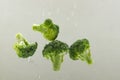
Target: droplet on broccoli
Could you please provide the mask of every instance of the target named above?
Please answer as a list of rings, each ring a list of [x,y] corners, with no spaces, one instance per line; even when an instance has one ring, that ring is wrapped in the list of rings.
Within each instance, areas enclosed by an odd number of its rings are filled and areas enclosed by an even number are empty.
[[[21,33],[20,33],[16,34],[16,36],[17,42],[15,43],[13,47],[14,47],[14,49],[19,57],[23,58],[27,58],[33,55],[35,52],[37,48],[37,44],[38,46],[37,42],[31,43],[30,43],[23,37]]]
[[[68,45],[67,44],[57,40],[53,41],[48,44],[46,44],[42,52],[43,56],[46,58],[51,60],[53,65],[53,70],[55,71],[59,71],[61,66],[62,61],[63,63],[63,59],[64,55],[66,55],[69,49]]]
[[[40,24],[34,24],[33,26],[33,30],[36,31],[41,32],[43,34],[44,38],[50,41],[52,41],[56,39],[58,35],[59,31],[59,26],[53,23],[51,19],[47,19],[44,21],[45,22],[39,25]]]
[[[85,61],[89,64],[92,64],[92,60],[90,50],[90,45],[88,40],[86,39],[81,39],[83,40],[78,40],[71,45],[69,49],[69,54],[71,59],[76,60],[82,59],[80,60]]]

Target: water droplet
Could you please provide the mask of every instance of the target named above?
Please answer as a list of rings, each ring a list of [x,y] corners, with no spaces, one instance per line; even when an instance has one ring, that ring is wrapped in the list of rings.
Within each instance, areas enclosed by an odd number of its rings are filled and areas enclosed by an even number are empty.
[[[67,17],[66,20],[69,21],[70,19],[71,18]]]
[[[58,7],[56,11],[58,13],[60,13],[60,9]]]
[[[30,64],[31,60],[31,57],[28,57],[28,61]]]
[[[77,27],[78,25],[79,24],[75,23],[74,26]]]
[[[71,13],[72,18],[75,14],[74,12],[71,12]]]
[[[77,6],[74,2],[73,8],[76,9],[77,7]]]
[[[42,17],[46,16],[45,15],[44,11],[42,11]]]
[[[48,12],[48,16],[51,16],[53,14],[50,12]]]
[[[42,76],[38,75],[38,79],[42,78],[40,77]]]
[[[40,80],[41,76],[37,74],[35,78],[35,80]]]

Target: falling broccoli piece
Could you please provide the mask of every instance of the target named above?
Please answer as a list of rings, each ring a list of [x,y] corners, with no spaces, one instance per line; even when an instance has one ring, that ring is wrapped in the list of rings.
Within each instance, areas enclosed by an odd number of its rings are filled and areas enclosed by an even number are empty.
[[[39,25],[35,24],[33,26],[33,30],[36,31],[41,32],[43,34],[44,38],[50,41],[52,41],[56,39],[58,35],[59,31],[59,29],[58,25],[54,24],[51,19],[47,19],[44,21],[45,22]]]
[[[19,57],[23,58],[27,58],[33,55],[35,52],[37,48],[37,42],[31,43],[30,43],[23,37],[21,33],[20,33],[16,34],[16,36],[17,41],[14,45],[14,49]]]
[[[91,56],[90,49],[89,41],[86,39],[81,39],[83,40],[78,40],[70,46],[69,52],[70,58],[74,60],[77,60],[82,59],[80,60],[85,61],[89,64],[92,64],[92,60]]]
[[[56,40],[54,41],[53,41],[46,45],[45,46],[42,52],[43,56],[46,58],[51,60],[53,65],[53,70],[55,71],[59,71],[60,69],[61,63],[63,62],[63,58],[66,53],[67,55],[67,53],[69,49],[68,45],[67,44],[57,40]]]

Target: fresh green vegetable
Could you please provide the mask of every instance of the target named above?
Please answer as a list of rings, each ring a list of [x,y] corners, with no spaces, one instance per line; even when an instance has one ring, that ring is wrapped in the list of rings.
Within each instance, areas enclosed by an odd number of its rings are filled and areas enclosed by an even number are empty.
[[[77,60],[82,59],[80,60],[85,61],[89,64],[92,64],[92,60],[91,56],[90,49],[89,41],[86,39],[81,39],[83,40],[78,40],[71,45],[69,51],[70,58],[74,60]]]
[[[54,24],[51,19],[47,19],[44,21],[45,22],[39,25],[40,24],[34,24],[33,26],[33,30],[36,31],[41,32],[43,34],[44,38],[50,41],[52,41],[56,39],[58,35],[59,31],[59,29],[58,25]]]
[[[57,40],[53,41],[46,45],[45,46],[42,52],[43,56],[46,58],[51,60],[53,65],[53,70],[55,71],[59,71],[60,69],[61,63],[63,62],[63,58],[65,54],[66,55],[69,49],[68,45],[67,44]]]
[[[14,45],[14,49],[19,57],[23,58],[27,58],[33,55],[35,52],[37,48],[37,42],[31,43],[30,43],[23,37],[21,33],[20,33],[16,34],[16,36],[17,41]]]

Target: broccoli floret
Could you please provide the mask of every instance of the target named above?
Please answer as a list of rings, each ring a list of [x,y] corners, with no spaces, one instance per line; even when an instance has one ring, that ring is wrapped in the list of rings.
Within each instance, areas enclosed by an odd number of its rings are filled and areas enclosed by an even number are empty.
[[[63,63],[63,59],[64,55],[66,55],[69,49],[68,45],[67,44],[57,40],[53,41],[48,44],[46,44],[42,52],[43,56],[46,58],[51,60],[53,65],[53,70],[55,71],[59,71],[61,66],[62,61]]]
[[[92,60],[91,56],[90,49],[89,41],[86,39],[81,39],[83,40],[78,40],[71,45],[69,49],[69,54],[71,59],[76,60],[82,59],[80,60],[85,61],[89,64],[92,64]]]
[[[53,23],[51,19],[47,19],[44,21],[45,22],[39,25],[40,24],[34,24],[33,26],[33,30],[36,31],[41,32],[43,34],[44,38],[50,41],[52,41],[56,39],[58,35],[59,31],[59,26]]]
[[[21,33],[20,33],[16,34],[16,36],[17,42],[15,43],[13,47],[14,47],[14,49],[19,57],[23,58],[27,58],[33,55],[35,52],[37,48],[37,44],[38,46],[37,42],[31,43],[30,43],[23,37]]]

